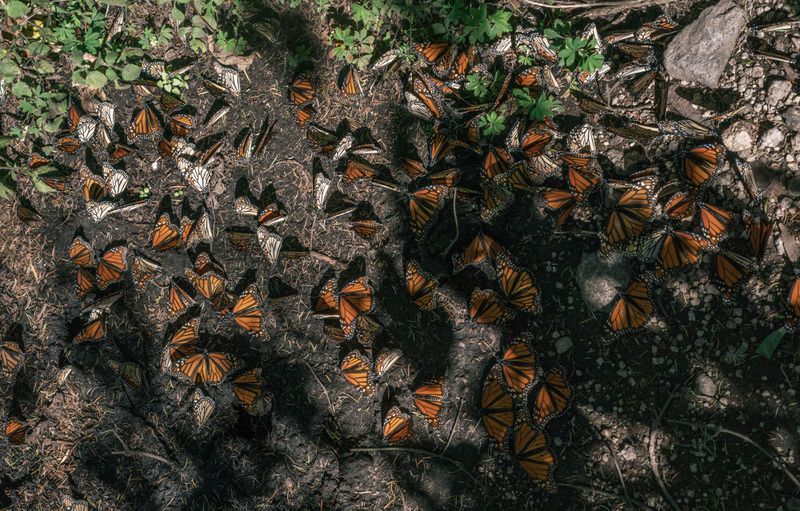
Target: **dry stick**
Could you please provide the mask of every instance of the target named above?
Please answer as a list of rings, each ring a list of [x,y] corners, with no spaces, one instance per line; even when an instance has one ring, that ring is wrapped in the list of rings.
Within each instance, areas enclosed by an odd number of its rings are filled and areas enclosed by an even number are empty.
[[[592,487],[567,483],[557,482],[556,485],[562,487],[592,492],[606,497],[616,499],[638,507],[647,511],[654,511],[654,508],[644,503],[638,501],[631,498],[597,489]]]
[[[800,489],[800,481],[779,458],[762,447],[746,435],[723,427],[710,424],[704,425],[680,420],[666,419],[668,423],[678,424],[695,428],[707,428],[715,430],[717,434],[724,433],[744,441],[750,444],[771,460],[773,464],[779,466],[789,479]]]
[[[111,451],[111,455],[134,456],[140,456],[149,458],[171,466],[174,468],[178,469],[178,465],[174,462],[161,456],[146,451],[136,450],[131,450],[114,429],[111,431],[123,447],[124,451]]]
[[[449,244],[443,252],[442,255],[446,255],[457,241],[459,237],[459,225],[457,215],[456,200],[457,202],[457,189],[454,189],[453,200],[453,216],[455,224],[455,235]]]
[[[452,458],[437,453],[422,449],[399,447],[368,447],[364,448],[353,448],[348,452],[402,452],[418,454],[426,456],[434,457],[452,464],[471,479],[475,485],[482,486],[479,482],[466,468],[462,463]]]
[[[335,414],[335,410],[329,397],[327,390],[321,381],[316,374],[312,366],[306,361],[304,361],[305,365],[308,367],[315,379],[318,383],[322,389],[327,401],[329,406],[329,410],[331,414]]]
[[[648,438],[649,443],[648,448],[650,464],[653,473],[657,483],[663,494],[672,508],[678,511],[680,511],[680,508],[671,495],[668,490],[665,483],[662,478],[658,468],[657,459],[655,449],[655,436],[657,428],[660,424],[664,414],[679,389],[684,385],[685,381],[676,384],[668,398],[662,407],[657,417],[651,425],[650,432]]]
[[[449,434],[448,440],[442,452],[442,454],[446,453],[447,449],[448,449],[453,437],[457,423],[459,417],[462,409],[463,404],[463,400],[460,400],[459,407],[456,415],[453,422],[453,425]]]

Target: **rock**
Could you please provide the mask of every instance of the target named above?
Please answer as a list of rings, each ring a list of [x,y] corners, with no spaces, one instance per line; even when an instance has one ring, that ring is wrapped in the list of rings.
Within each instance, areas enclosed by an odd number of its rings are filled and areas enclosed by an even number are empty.
[[[555,342],[555,349],[558,354],[563,354],[570,350],[573,346],[573,341],[568,337],[562,337]]]
[[[727,148],[734,152],[744,155],[748,154],[752,151],[754,142],[752,135],[754,127],[751,123],[744,121],[738,121],[733,123],[723,131],[722,136],[723,142]]]
[[[800,131],[800,107],[794,106],[789,108],[788,108],[783,112],[782,116],[785,123],[789,128],[795,131]]]
[[[632,266],[627,259],[617,254],[613,254],[605,259],[595,253],[584,255],[577,269],[575,277],[584,301],[589,309],[594,312],[600,310],[616,298],[618,291],[628,284],[631,278],[630,270]]]
[[[776,80],[770,84],[767,95],[767,101],[773,105],[778,105],[784,101],[792,90],[792,83],[785,80]]]
[[[738,38],[747,22],[746,12],[731,0],[723,0],[713,6],[705,9],[695,21],[683,29],[670,43],[665,53],[664,62],[667,72],[676,79],[697,82],[712,88],[717,88],[721,77],[736,45]]]
[[[762,148],[774,148],[779,147],[782,143],[784,139],[784,133],[776,126],[771,128],[761,135],[759,143]]]
[[[715,397],[717,389],[716,385],[712,379],[707,375],[705,373],[701,373],[696,379],[698,393],[703,396],[710,397]]]

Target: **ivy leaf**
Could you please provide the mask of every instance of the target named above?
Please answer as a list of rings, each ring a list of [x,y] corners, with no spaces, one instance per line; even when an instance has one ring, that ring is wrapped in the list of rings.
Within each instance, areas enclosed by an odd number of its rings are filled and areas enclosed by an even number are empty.
[[[6,6],[6,12],[10,18],[20,18],[26,16],[30,10],[29,6],[18,0],[11,0]]]
[[[786,332],[785,328],[781,327],[768,335],[759,345],[756,350],[757,353],[767,358],[772,358],[772,357],[780,344]]]

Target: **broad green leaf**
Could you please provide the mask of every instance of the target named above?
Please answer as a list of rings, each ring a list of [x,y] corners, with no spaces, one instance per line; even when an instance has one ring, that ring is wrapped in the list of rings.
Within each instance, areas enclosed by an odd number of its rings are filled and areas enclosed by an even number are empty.
[[[40,60],[34,64],[37,71],[41,74],[51,74],[55,72],[54,66],[49,62],[45,60]]]
[[[18,65],[13,61],[9,59],[3,59],[0,63],[0,76],[8,81],[10,81],[15,78],[19,75],[21,71]]]
[[[18,0],[10,0],[6,6],[6,12],[10,18],[20,18],[26,16],[30,10],[29,6],[22,2]]]
[[[7,147],[14,139],[13,137],[7,136],[0,136],[0,149]]]
[[[113,81],[118,80],[119,76],[117,72],[112,68],[107,68],[104,73],[108,80]]]
[[[20,98],[21,97],[27,97],[31,96],[32,92],[30,87],[26,83],[22,82],[18,82],[13,84],[11,90],[12,94],[16,97]]]
[[[99,71],[90,71],[86,76],[86,84],[90,87],[96,89],[100,89],[106,85],[108,81],[107,77],[103,73]]]
[[[136,80],[139,76],[141,72],[141,67],[137,65],[133,64],[128,64],[123,67],[121,73],[122,79],[126,81],[131,81]]]
[[[171,15],[178,25],[181,25],[185,19],[185,14],[179,9],[174,7],[171,12]]]
[[[768,335],[759,345],[756,350],[757,353],[771,359],[781,342],[786,332],[785,328],[781,327]]]

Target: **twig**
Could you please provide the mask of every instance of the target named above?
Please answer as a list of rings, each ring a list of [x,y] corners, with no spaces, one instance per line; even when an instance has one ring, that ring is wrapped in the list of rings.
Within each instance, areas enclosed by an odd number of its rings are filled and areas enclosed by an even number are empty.
[[[460,400],[459,407],[453,422],[449,436],[445,446],[441,454],[445,454],[450,445],[454,434],[458,419],[460,415],[462,408],[463,404],[463,400]]]
[[[631,498],[597,489],[596,488],[568,483],[557,482],[556,485],[562,487],[587,491],[610,498],[616,499],[638,507],[647,511],[655,511],[655,509],[647,504],[637,501]]]
[[[675,385],[656,418],[651,424],[650,431],[648,438],[648,447],[650,466],[658,485],[671,507],[676,510],[680,511],[680,508],[669,492],[661,476],[658,466],[657,458],[655,450],[655,444],[657,429],[660,424],[667,409],[681,387],[689,380],[688,379]],[[689,378],[694,377],[692,374]]]
[[[309,250],[309,256],[313,258],[324,262],[333,266],[345,264],[337,260],[332,257],[320,252],[313,250]]]
[[[327,390],[321,381],[316,374],[312,366],[306,361],[304,361],[305,365],[309,368],[314,378],[318,383],[322,389],[329,406],[329,410],[332,415],[335,414],[335,410],[329,397]]]
[[[475,485],[480,485],[476,477],[471,474],[461,462],[444,455],[422,449],[399,447],[367,447],[365,448],[353,448],[348,452],[402,452],[418,454],[433,457],[448,462],[452,464],[472,480]]]
[[[455,187],[453,197],[453,216],[455,224],[455,235],[454,237],[442,253],[442,255],[446,255],[457,241],[459,237],[459,225],[458,221],[456,204],[457,202],[457,195],[458,191]]]
[[[723,427],[712,424],[699,424],[681,420],[667,419],[667,422],[692,427],[713,429],[717,434],[722,433],[729,435],[749,443],[781,469],[799,490],[800,488],[800,481],[779,458],[762,447],[746,435]]]
[[[179,469],[176,463],[159,455],[145,451],[137,450],[131,450],[118,434],[115,430],[110,430],[123,447],[124,451],[111,451],[111,455],[134,456],[140,456],[149,458],[171,466],[176,469]]]

